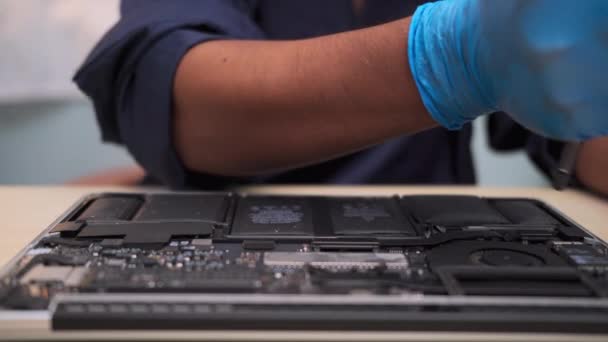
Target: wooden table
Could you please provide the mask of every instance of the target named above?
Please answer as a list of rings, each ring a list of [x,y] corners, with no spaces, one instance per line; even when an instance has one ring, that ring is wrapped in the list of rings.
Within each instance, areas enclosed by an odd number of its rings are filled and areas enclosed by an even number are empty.
[[[312,334],[304,332],[275,333],[263,332],[254,333],[248,332],[144,332],[114,333],[58,334],[50,333],[47,325],[41,324],[32,326],[31,322],[23,321],[22,325],[4,322],[0,313],[0,339],[77,339],[96,340],[133,338],[140,339],[232,340],[242,338],[279,341],[296,338],[302,340],[317,339],[327,341],[351,341],[374,340],[395,341],[399,340],[420,341],[446,340],[459,341],[524,341],[533,339],[540,341],[569,341],[573,340],[604,341],[608,340],[606,336],[585,336],[510,334],[425,333],[357,333],[353,334],[337,333],[320,333]],[[459,194],[500,197],[519,197],[536,198],[546,202],[586,228],[599,237],[608,241],[608,201],[585,193],[571,190],[563,192],[559,192],[546,188],[505,188],[449,187],[365,186],[359,187],[280,186],[270,187],[240,188],[241,191],[271,194],[367,195],[418,194]],[[151,189],[96,187],[46,187],[0,186],[0,212],[2,216],[2,239],[0,239],[0,264],[4,265],[21,249],[81,197],[88,193],[120,191],[147,191]]]

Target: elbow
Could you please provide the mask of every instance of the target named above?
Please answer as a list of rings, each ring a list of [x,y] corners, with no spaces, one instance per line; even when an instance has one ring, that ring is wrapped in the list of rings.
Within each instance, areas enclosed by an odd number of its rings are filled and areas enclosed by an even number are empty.
[[[209,150],[204,153],[191,153],[180,151],[178,147],[178,153],[185,168],[191,171],[211,174],[228,177],[250,177],[263,175],[284,170],[277,168],[270,168],[250,160],[229,154],[224,154]],[[202,157],[203,154],[212,154],[217,157]]]
[[[200,113],[192,115],[176,112],[173,121],[173,141],[177,154],[185,168],[191,171],[231,177],[240,177],[257,176],[283,170],[277,161],[272,159],[272,153],[263,153],[264,148],[260,148],[246,136],[245,132],[239,134],[238,129],[224,128],[222,124],[210,119],[197,124],[195,119],[201,117]]]
[[[247,158],[243,158],[239,155],[225,150],[222,148],[211,148],[207,147],[198,149],[187,147],[188,143],[177,144],[177,152],[180,159],[185,168],[190,171],[205,173],[229,177],[248,177],[262,175],[274,171]],[[210,146],[204,143],[195,143],[196,146]]]

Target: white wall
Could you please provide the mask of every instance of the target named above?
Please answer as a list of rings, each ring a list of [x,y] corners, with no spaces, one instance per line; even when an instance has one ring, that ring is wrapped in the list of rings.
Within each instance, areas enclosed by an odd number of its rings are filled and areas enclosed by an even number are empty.
[[[21,102],[75,98],[79,95],[75,87],[70,81],[71,76],[93,45],[118,17],[118,0],[0,0],[0,102]]]
[[[525,152],[521,151],[508,153],[497,153],[489,149],[486,128],[486,118],[480,118],[474,124],[474,133],[472,145],[472,149],[474,156],[475,167],[477,168],[478,183],[483,186],[534,186],[547,185],[550,183],[546,179],[532,163],[528,158]]]
[[[88,102],[78,91],[71,81],[72,76],[94,44],[118,17],[118,0],[0,0],[0,183],[21,184],[59,183],[93,172],[117,166],[126,166],[134,163],[123,149],[101,144],[92,109]]]
[[[0,184],[37,184],[60,183],[97,171],[117,166],[125,166],[133,164],[132,160],[122,148],[101,144],[92,109],[87,101],[74,101],[49,103],[24,103],[16,105],[0,105]]]

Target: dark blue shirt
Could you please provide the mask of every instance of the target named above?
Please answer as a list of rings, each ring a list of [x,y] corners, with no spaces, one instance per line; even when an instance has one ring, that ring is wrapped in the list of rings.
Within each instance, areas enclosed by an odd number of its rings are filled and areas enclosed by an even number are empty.
[[[390,140],[380,145],[337,159],[311,166],[280,173],[255,177],[237,178],[192,172],[184,168],[172,144],[172,84],[177,64],[190,47],[212,39],[290,39],[319,36],[374,25],[409,16],[422,1],[409,0],[382,0],[366,1],[362,11],[356,13],[351,0],[126,0],[121,4],[121,19],[102,39],[91,53],[75,77],[77,84],[92,99],[104,140],[126,145],[130,152],[152,177],[174,188],[192,188],[215,189],[238,184],[283,183],[372,184],[392,183],[443,184],[470,184],[476,182],[470,149],[471,129],[469,124],[459,131],[450,131],[440,128]],[[532,157],[544,169],[551,167],[554,155],[546,153],[550,142],[525,131],[503,115],[492,120],[491,139],[494,146],[509,149],[527,147]],[[201,153],[205,153],[205,146],[200,146]]]

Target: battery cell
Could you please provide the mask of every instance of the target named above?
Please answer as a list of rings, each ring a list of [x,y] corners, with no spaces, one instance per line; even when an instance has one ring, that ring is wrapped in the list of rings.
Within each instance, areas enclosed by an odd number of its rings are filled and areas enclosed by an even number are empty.
[[[243,198],[239,200],[231,233],[232,235],[255,236],[269,235],[276,236],[313,235],[312,212],[309,198],[299,198],[295,197],[287,198],[283,198],[268,196],[253,196]]]
[[[367,198],[351,197],[349,198],[333,198],[329,199],[330,212],[334,233],[338,235],[369,235],[384,234],[415,235],[415,232],[409,223],[405,220],[395,199],[391,198]]]

